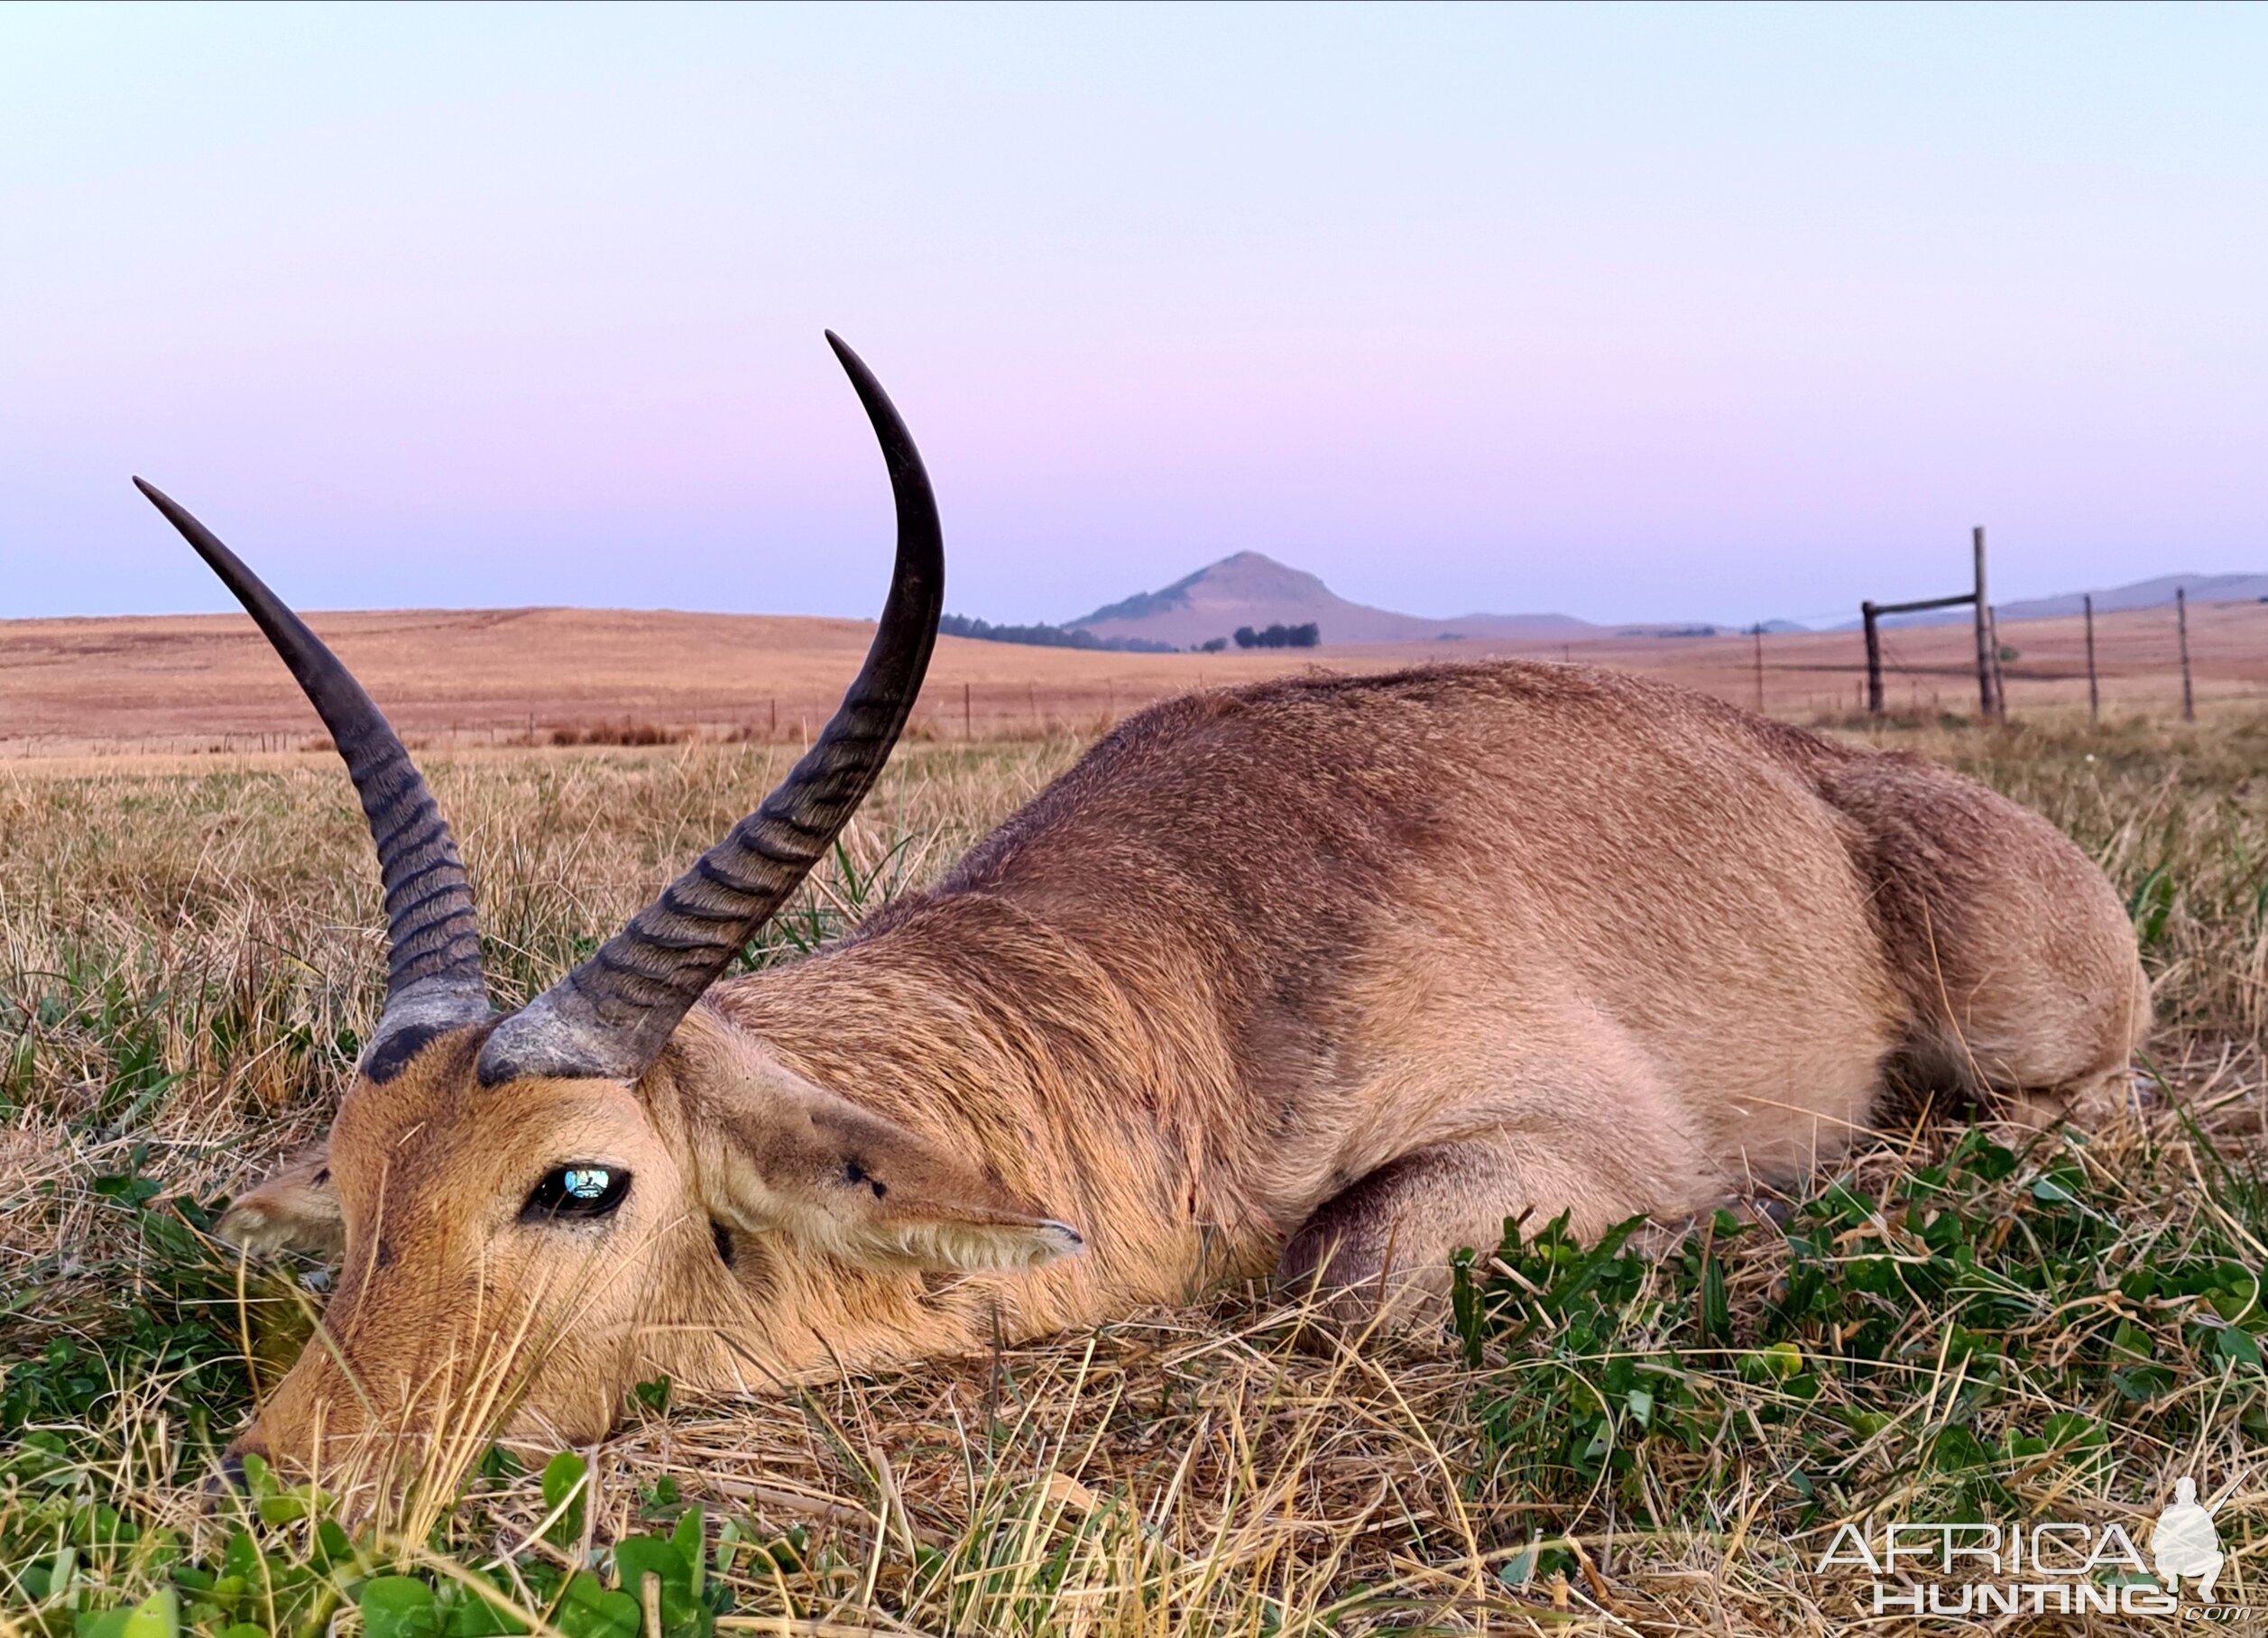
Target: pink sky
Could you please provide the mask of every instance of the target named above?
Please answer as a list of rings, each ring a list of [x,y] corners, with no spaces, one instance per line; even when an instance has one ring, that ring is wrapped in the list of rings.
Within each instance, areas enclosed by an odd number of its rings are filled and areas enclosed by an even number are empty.
[[[566,9],[0,10],[0,616],[219,608],[225,596],[126,483],[138,471],[180,497],[305,607],[570,603],[862,614],[878,603],[888,549],[888,492],[854,404],[819,338],[831,325],[865,354],[906,411],[937,480],[952,550],[953,608],[998,620],[1062,619],[1249,547],[1319,573],[1344,595],[1426,613],[1553,609],[1600,620],[1800,618],[1955,588],[1972,522],[1993,527],[1998,589],[2011,598],[2189,570],[2268,567],[2268,9]]]

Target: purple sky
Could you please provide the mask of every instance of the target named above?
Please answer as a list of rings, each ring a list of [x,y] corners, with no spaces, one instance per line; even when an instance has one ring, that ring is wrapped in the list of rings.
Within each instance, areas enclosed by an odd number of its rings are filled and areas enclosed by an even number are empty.
[[[1065,618],[1249,547],[1319,573],[1344,595],[1426,613],[1552,609],[1603,620],[1847,616],[1857,602],[1957,590],[1971,522],[1993,527],[1997,590],[2010,599],[2183,569],[2268,567],[2268,8],[1393,9],[16,8],[0,23],[0,615],[215,609],[225,596],[126,482],[139,471],[188,503],[304,607],[555,603],[867,614],[887,563],[888,490],[854,403],[819,337],[832,325],[865,354],[908,414],[940,489],[958,610],[998,619]]]

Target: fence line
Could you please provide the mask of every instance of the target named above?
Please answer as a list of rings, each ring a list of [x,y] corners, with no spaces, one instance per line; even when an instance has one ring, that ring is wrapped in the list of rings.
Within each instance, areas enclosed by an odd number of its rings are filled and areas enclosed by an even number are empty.
[[[2002,640],[1987,587],[1987,535],[1983,525],[1972,529],[1972,585],[1967,593],[1895,603],[1878,603],[1869,599],[1860,603],[1867,674],[1864,707],[1871,717],[1885,715],[1885,665],[1881,622],[1886,617],[1968,606],[1972,609],[1980,716],[2005,722],[2008,712],[2005,663],[2013,655]],[[2186,588],[2177,585],[2173,600],[2183,721],[2195,722],[2195,704],[2188,628]],[[2091,593],[2081,594],[2086,676],[2090,720],[2100,721],[2100,687],[2096,640],[2094,600]],[[1757,628],[1758,699],[1762,698],[1761,626]]]
[[[2147,695],[2179,710],[2182,721],[2196,722],[2199,683],[2190,607],[2185,593],[2167,604],[2111,612],[2097,609],[2092,594],[2082,594],[2075,614],[2041,617],[2000,629],[1996,617],[1988,627],[2000,721],[2023,705],[2028,693],[2034,706],[2084,707],[2090,721],[2100,722],[2108,690],[2118,685],[2118,704],[2135,705],[2144,677],[2161,678],[2158,689]],[[1895,709],[1890,685],[1898,678],[1946,681],[1968,672],[1968,662],[1915,653],[1908,641],[1894,641],[1892,633],[1942,632],[1942,628],[1885,626],[1880,627],[1874,643],[1852,663],[1869,671],[1867,714],[1880,716]],[[2218,696],[2268,692],[2268,676],[2231,676],[2225,636],[2213,692]],[[2058,688],[2068,683],[2082,686],[2059,699],[2044,699],[2035,687]],[[2077,628],[2066,633],[2042,630],[2068,621]],[[2246,605],[2233,602],[2201,606],[2230,611]]]

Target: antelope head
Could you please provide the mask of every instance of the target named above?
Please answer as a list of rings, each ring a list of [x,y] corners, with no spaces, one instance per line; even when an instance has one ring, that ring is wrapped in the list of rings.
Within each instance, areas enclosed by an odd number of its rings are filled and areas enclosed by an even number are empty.
[[[735,1237],[770,1237],[850,1264],[963,1270],[1028,1266],[1076,1248],[1079,1238],[939,1145],[797,1076],[696,1003],[828,848],[877,778],[917,699],[942,610],[943,548],[934,499],[914,445],[882,390],[855,355],[829,336],[879,437],[894,490],[899,535],[893,584],[866,660],[834,717],[777,791],[582,964],[514,1014],[496,1016],[486,994],[472,888],[446,821],[400,740],[363,688],[307,626],[199,522],[151,485],[140,486],[242,602],[307,693],[347,764],[376,843],[390,931],[384,1008],[321,1149],[238,1200],[220,1222],[221,1236],[248,1247],[314,1249],[338,1258],[337,1282],[313,1339],[232,1449],[320,1473],[401,1440],[428,1447],[448,1432],[476,1452],[495,1431],[586,1441],[607,1431],[631,1386],[647,1377],[761,1380],[761,1358],[729,1359],[733,1337],[762,1337],[765,1295],[731,1266]]]

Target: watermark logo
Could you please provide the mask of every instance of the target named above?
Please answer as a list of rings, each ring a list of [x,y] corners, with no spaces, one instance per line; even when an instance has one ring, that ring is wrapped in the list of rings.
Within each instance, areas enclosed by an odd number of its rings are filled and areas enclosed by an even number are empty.
[[[2051,1520],[2028,1524],[1886,1523],[1872,1536],[1856,1523],[1842,1525],[1818,1562],[1819,1571],[1858,1569],[1871,1576],[1871,1587],[1858,1597],[1861,1614],[1970,1616],[2033,1614],[2160,1615],[2218,1624],[2249,1623],[2268,1611],[2214,1602],[2217,1584],[2227,1560],[2214,1515],[2238,1486],[2234,1480],[2208,1503],[2199,1503],[2195,1478],[2184,1475],[2149,1532],[2147,1558],[2123,1526]]]

